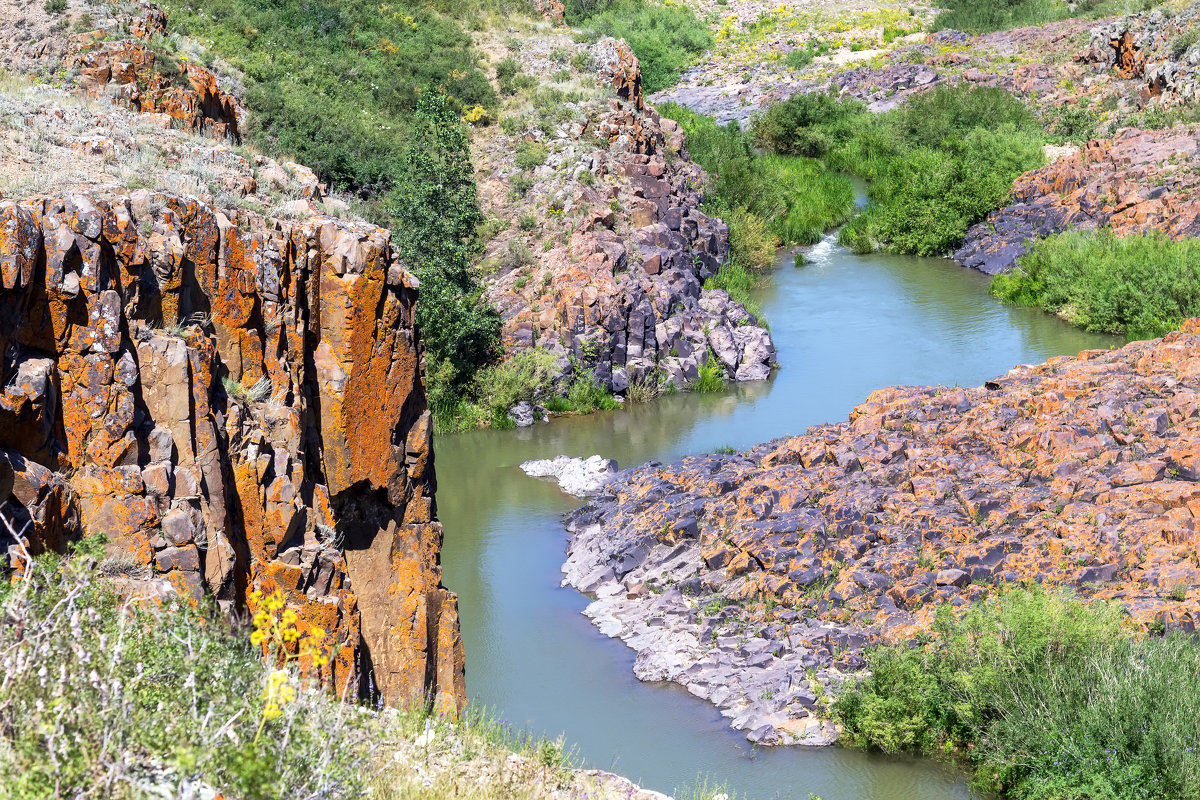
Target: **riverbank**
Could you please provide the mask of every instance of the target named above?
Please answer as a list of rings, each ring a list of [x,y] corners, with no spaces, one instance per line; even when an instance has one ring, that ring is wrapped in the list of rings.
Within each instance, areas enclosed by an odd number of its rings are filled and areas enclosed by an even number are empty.
[[[624,467],[731,449],[739,451],[817,423],[840,418],[879,385],[905,383],[974,385],[1018,363],[1036,363],[1056,354],[1108,346],[1112,339],[1087,334],[1039,311],[1004,306],[988,294],[986,277],[946,261],[882,254],[855,256],[828,239],[804,252],[808,262],[797,268],[787,252],[754,297],[769,317],[786,366],[765,383],[735,385],[722,394],[678,394],[616,412],[554,419],[551,423],[517,431],[482,430],[437,439],[439,488],[447,497],[470,497],[473,502],[438,504],[446,532],[442,561],[445,579],[459,594],[465,648],[470,654],[469,691],[474,701],[503,710],[504,717],[555,736],[563,732],[589,765],[622,773],[645,787],[669,793],[709,774],[740,797],[806,800],[810,791],[828,800],[965,800],[969,795],[962,774],[932,760],[882,757],[843,748],[755,747],[711,705],[672,683],[644,683],[633,675],[635,652],[601,633],[582,613],[591,600],[561,582],[566,537],[561,518],[579,503],[548,481],[526,477],[519,464],[560,454],[614,458]]]
[[[1193,629],[1200,614],[1199,573],[1191,557],[1190,515],[1200,434],[1196,415],[1197,327],[1184,334],[1014,369],[978,388],[901,388],[878,390],[847,421],[731,455],[696,456],[672,465],[650,464],[632,471],[571,517],[573,536],[565,572],[569,583],[597,598],[587,611],[605,633],[619,636],[640,653],[634,669],[645,679],[674,681],[714,703],[754,739],[774,744],[811,741],[821,697],[862,664],[863,647],[886,641],[904,641],[927,629],[938,606],[970,604],[998,588],[1025,582],[1074,587],[1083,597],[1118,600],[1144,630]]]

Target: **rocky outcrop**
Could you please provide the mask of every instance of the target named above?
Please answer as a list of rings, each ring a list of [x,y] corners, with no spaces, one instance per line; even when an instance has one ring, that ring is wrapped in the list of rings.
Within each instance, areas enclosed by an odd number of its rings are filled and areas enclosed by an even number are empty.
[[[87,95],[112,95],[135,111],[159,115],[170,125],[172,121],[191,132],[240,141],[239,124],[246,111],[237,100],[219,88],[215,74],[203,66],[156,51],[141,39],[104,40],[105,32],[99,30],[73,36],[63,61],[67,67],[78,71],[77,82]]]
[[[1200,237],[1200,203],[1193,194],[1199,183],[1197,128],[1182,126],[1163,131],[1122,130],[1114,139],[1089,141],[1079,152],[1021,176],[1014,184],[1011,204],[996,211],[968,231],[964,244],[953,256],[959,264],[992,274],[1010,271],[1035,240],[1066,230],[1106,227],[1121,235],[1160,231],[1176,239]]]
[[[639,653],[634,671],[645,680],[673,680],[712,702],[758,742],[828,741],[828,731],[817,718],[821,694],[835,690],[843,672],[862,666],[861,647],[880,640],[905,641],[927,628],[938,605],[963,606],[1003,586],[1036,583],[1122,604],[1135,622],[1151,630],[1194,630],[1200,611],[1200,576],[1195,545],[1200,516],[1200,321],[1192,320],[1181,332],[1114,351],[1091,351],[1019,368],[976,389],[892,388],[876,391],[842,423],[815,427],[800,436],[764,444],[743,454],[698,456],[674,465],[649,464],[627,475],[572,516],[573,537],[564,571],[570,584],[597,597],[587,612],[604,632],[621,637]]]
[[[546,162],[532,170],[532,185],[525,197],[530,220],[540,223],[542,234],[554,233],[536,257],[517,230],[490,243],[487,260],[501,266],[488,280],[487,296],[501,313],[507,350],[541,347],[558,354],[562,373],[584,368],[610,391],[624,394],[634,383],[687,387],[711,353],[731,380],[752,381],[767,379],[777,359],[770,334],[741,304],[732,302],[724,291],[703,289],[703,284],[729,257],[728,225],[700,210],[707,176],[686,154],[684,133],[676,123],[642,106],[639,64],[625,42],[605,39],[589,50],[601,80],[619,96],[577,106],[575,117],[550,133],[532,128],[479,154],[478,162],[500,164],[493,170],[504,186],[526,173],[510,159],[512,150],[532,143],[547,149]],[[524,209],[509,193],[485,205],[490,213],[514,214]],[[528,263],[506,263],[524,247]]]
[[[306,627],[323,627],[334,658],[323,674],[337,691],[378,692],[387,703],[417,703],[430,691],[439,709],[455,711],[465,699],[455,596],[440,585],[431,423],[422,382],[423,352],[412,323],[418,283],[397,259],[387,230],[315,214],[290,223],[208,206],[187,197],[139,191],[123,197],[72,195],[0,202],[0,513],[5,559],[10,567],[83,534],[105,534],[115,568],[152,572],[184,594],[210,593],[230,607],[245,604],[250,589],[281,590]]]
[[[553,459],[542,459],[527,461],[519,466],[530,477],[541,477],[554,479],[565,493],[580,497],[594,496],[606,485],[616,478],[618,471],[617,461],[595,455],[585,459],[573,458],[566,456],[559,456]]]

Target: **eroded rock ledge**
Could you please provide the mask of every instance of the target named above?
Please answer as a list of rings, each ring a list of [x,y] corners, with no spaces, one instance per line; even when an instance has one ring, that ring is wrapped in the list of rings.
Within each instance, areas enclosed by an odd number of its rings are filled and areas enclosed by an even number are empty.
[[[412,324],[418,283],[398,260],[387,230],[310,213],[296,221],[271,220],[243,210],[221,211],[184,196],[140,191],[124,197],[73,195],[0,202],[0,542],[8,567],[88,532],[110,537],[110,568],[191,593],[210,592],[225,605],[241,606],[250,587],[283,591],[305,626],[323,626],[335,655],[325,674],[337,691],[378,691],[389,704],[411,703],[432,692],[440,709],[456,709],[465,699],[456,597],[442,587],[438,554],[443,532],[435,514],[431,425],[422,379],[423,351]]]
[[[1153,630],[1193,630],[1200,611],[1200,569],[1196,546],[1200,511],[1200,319],[1162,339],[1020,367],[978,389],[890,388],[875,392],[842,423],[813,427],[804,435],[765,444],[741,454],[696,456],[674,465],[649,464],[629,473],[573,515],[565,582],[597,598],[585,611],[605,633],[624,639],[638,654],[634,672],[644,680],[672,680],[715,704],[755,741],[778,744],[830,742],[836,732],[818,718],[822,694],[835,692],[845,673],[862,667],[861,647],[882,640],[905,641],[927,627],[938,604],[965,605],[1003,586],[1027,583],[1071,587],[1087,598],[1104,598],[1124,604],[1135,621]]]

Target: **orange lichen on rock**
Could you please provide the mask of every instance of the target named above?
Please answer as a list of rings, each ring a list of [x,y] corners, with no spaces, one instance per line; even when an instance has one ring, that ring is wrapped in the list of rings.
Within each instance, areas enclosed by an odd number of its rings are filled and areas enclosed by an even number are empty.
[[[734,675],[743,687],[769,686],[802,668],[825,670],[828,678],[862,665],[861,647],[884,638],[903,641],[928,628],[938,605],[962,606],[1008,586],[1068,587],[1083,598],[1118,602],[1145,628],[1196,630],[1200,608],[1200,320],[1160,339],[1019,368],[978,388],[903,387],[876,391],[842,423],[812,427],[805,435],[771,442],[742,454],[698,456],[671,467],[645,467],[616,483],[575,515],[567,578],[572,584],[599,597],[587,613],[640,651],[634,671],[646,679],[676,679],[701,696],[709,696],[761,741],[778,742],[797,712],[792,694],[769,700],[717,690]],[[725,630],[750,631],[736,646],[722,644]]]
[[[147,44],[148,32],[144,27],[135,29],[136,38],[116,41],[99,39],[92,33],[77,34],[71,38],[64,60],[66,66],[78,69],[78,81],[85,93],[95,96],[110,93],[110,87],[115,88],[116,96],[135,111],[160,114],[194,133],[203,133],[236,141],[240,140],[239,129],[245,110],[236,98],[220,88],[212,70],[183,59],[178,60],[165,56]]]
[[[0,202],[0,483],[0,534],[10,566],[86,533],[104,533],[114,554],[138,563],[185,593],[209,592],[225,605],[240,606],[251,588],[282,591],[305,627],[326,630],[332,659],[321,672],[337,691],[378,692],[389,704],[415,703],[430,695],[442,710],[456,712],[466,700],[455,596],[440,585],[441,526],[434,520],[431,424],[420,374],[424,354],[412,322],[418,283],[399,261],[387,230],[319,215],[287,222],[207,206],[191,198],[140,191],[116,199],[78,195]]]

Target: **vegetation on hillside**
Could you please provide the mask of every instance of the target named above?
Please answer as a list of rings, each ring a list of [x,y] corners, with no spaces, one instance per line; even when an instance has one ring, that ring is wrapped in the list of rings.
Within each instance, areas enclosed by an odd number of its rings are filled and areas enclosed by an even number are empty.
[[[952,29],[979,34],[1026,26],[1041,25],[1073,17],[1095,18],[1133,13],[1149,9],[1159,4],[1159,0],[1040,0],[942,0],[937,4],[944,9],[931,26],[934,31]]]
[[[849,743],[890,753],[957,753],[973,767],[978,788],[1021,800],[1064,800],[1068,798],[1102,798],[1106,800],[1192,800],[1200,795],[1200,644],[1185,634],[1140,637],[1127,625],[1121,607],[1103,602],[1084,602],[1068,594],[1040,590],[1012,590],[972,607],[960,617],[948,607],[940,609],[932,634],[919,647],[888,646],[868,656],[869,677],[846,691],[833,705]]]
[[[265,662],[260,655],[275,642],[306,641],[312,630],[294,637],[294,624],[282,602],[266,598],[252,628],[234,624],[209,601],[198,603],[172,596],[150,600],[139,564],[104,557],[102,540],[89,536],[73,556],[39,556],[26,575],[0,585],[0,788],[5,800],[43,800],[50,797],[132,798],[203,796],[207,786],[234,800],[275,800],[282,797],[445,800],[449,798],[543,800],[563,794],[601,798],[618,796],[573,770],[575,756],[561,741],[538,737],[499,722],[485,710],[472,708],[457,722],[432,715],[426,709],[382,710],[339,700],[290,663]]]
[[[482,286],[472,266],[478,248],[476,229],[481,221],[463,116],[483,124],[494,113],[497,100],[469,35],[455,17],[494,13],[507,7],[505,0],[482,0],[473,4],[397,2],[279,0],[266,4],[243,0],[213,0],[198,6],[184,0],[164,0],[175,30],[207,44],[210,51],[243,72],[250,110],[248,133],[266,151],[304,162],[337,188],[355,193],[365,201],[364,212],[374,222],[392,229],[398,248],[423,284],[417,322],[428,352],[433,377],[430,395],[453,396],[463,393],[478,370],[495,361],[499,348],[500,317],[482,298]]]
[[[941,255],[960,244],[968,228],[1008,200],[1014,179],[1022,173],[1042,164],[1043,135],[1035,117],[1021,101],[1000,89],[960,86],[944,87],[914,97],[899,108],[884,114],[870,114],[860,102],[823,95],[798,95],[769,109],[754,125],[755,142],[776,153],[794,153],[823,158],[829,169],[857,175],[869,180],[869,207],[841,230],[840,241],[862,253],[879,247],[921,255]]]
[[[482,288],[471,264],[480,246],[476,232],[482,221],[466,131],[446,96],[429,91],[420,98],[415,116],[415,131],[401,166],[405,177],[393,187],[387,202],[388,215],[398,223],[392,230],[401,255],[421,282],[421,301],[417,308],[417,324],[427,349],[427,361],[444,385],[441,390],[460,393],[481,367],[494,361],[499,351],[500,320],[498,313],[482,299]],[[445,361],[450,369],[439,366]]]
[[[1035,243],[1031,251],[1019,260],[1017,270],[994,278],[991,291],[1010,303],[1040,307],[1088,330],[1124,334],[1133,338],[1153,338],[1177,328],[1183,320],[1200,315],[1200,243],[1193,239],[1175,241],[1161,233],[1120,237],[1105,229],[1098,231],[1076,231],[1059,234]]]
[[[684,70],[715,42],[708,29],[686,4],[653,0],[566,0],[566,19],[571,26],[596,36],[608,36],[625,39],[639,59],[644,91],[649,94],[667,88],[675,83]]]

